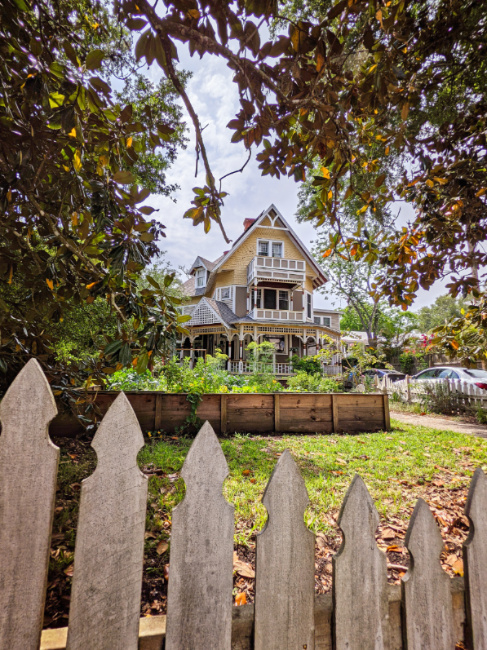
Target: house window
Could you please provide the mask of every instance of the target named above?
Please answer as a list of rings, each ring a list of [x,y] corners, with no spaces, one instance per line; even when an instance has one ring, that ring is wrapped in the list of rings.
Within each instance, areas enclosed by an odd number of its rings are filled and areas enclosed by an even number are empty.
[[[284,254],[283,242],[275,241],[269,241],[259,240],[257,247],[257,254],[260,256],[264,256],[266,257],[271,256],[275,258],[282,258]]]
[[[267,309],[276,309],[276,290],[274,289],[265,289],[264,292],[264,308]]]
[[[321,324],[320,317],[316,317],[315,315],[314,319],[314,323],[318,325],[320,325]]]
[[[258,244],[258,254],[261,256],[268,256],[269,254],[269,242],[265,241],[259,241]]]
[[[262,302],[262,298],[261,289],[252,289],[251,292],[251,305],[252,309],[255,308],[261,308]]]
[[[272,257],[281,258],[283,257],[283,249],[282,242],[273,242],[272,245]]]
[[[323,325],[326,327],[331,327],[331,318],[329,317],[323,317]]]
[[[207,285],[206,284],[206,270],[204,269],[198,269],[196,272],[196,287],[198,288],[202,288]]]
[[[229,300],[230,298],[230,288],[228,287],[226,287],[221,289],[221,300]]]
[[[284,290],[279,290],[279,309],[282,310],[289,310],[289,295],[288,291]]]
[[[307,316],[310,320],[312,317],[312,299],[311,294],[308,293],[307,296]]]

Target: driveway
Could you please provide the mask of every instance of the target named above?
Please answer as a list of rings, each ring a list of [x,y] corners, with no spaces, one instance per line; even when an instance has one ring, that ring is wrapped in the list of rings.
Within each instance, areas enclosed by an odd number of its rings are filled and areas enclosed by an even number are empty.
[[[478,424],[465,423],[443,417],[434,417],[426,415],[424,416],[396,411],[390,411],[391,418],[415,426],[422,426],[440,430],[452,431],[466,434],[473,435],[487,439],[487,426]]]

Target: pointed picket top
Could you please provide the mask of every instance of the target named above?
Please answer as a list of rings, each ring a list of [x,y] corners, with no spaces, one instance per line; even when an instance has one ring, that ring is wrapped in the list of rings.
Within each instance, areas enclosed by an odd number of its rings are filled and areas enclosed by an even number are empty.
[[[344,498],[337,522],[345,536],[345,544],[347,534],[351,533],[359,529],[364,539],[372,540],[375,545],[375,533],[380,522],[379,515],[366,486],[359,474],[356,474],[353,479]]]
[[[204,484],[206,490],[210,488],[221,492],[223,481],[227,477],[229,472],[228,465],[222,450],[218,439],[210,423],[206,421],[201,428],[194,440],[188,453],[182,468],[181,474],[186,484],[187,490],[197,489]]]
[[[195,439],[188,453],[181,472],[186,484],[186,493],[182,502],[173,510],[172,517],[170,563],[170,578],[168,586],[166,650],[179,650],[183,648],[217,648],[221,650],[231,650],[232,596],[233,581],[232,574],[233,548],[234,509],[223,496],[223,482],[228,473],[228,466],[217,437],[209,423],[205,422]]]
[[[0,647],[13,650],[38,647],[41,633],[49,556],[51,529],[54,509],[59,450],[49,438],[48,425],[58,412],[48,383],[38,362],[32,358],[24,367],[11,385],[0,405],[0,419],[3,427],[0,442]]]
[[[125,393],[121,392],[111,405],[100,424],[91,444],[97,455],[97,470],[104,472],[107,464],[112,468],[122,471],[133,467],[137,454],[144,445],[144,438],[136,415]]]
[[[44,440],[49,440],[51,447],[58,449],[50,441],[48,434],[47,425],[57,414],[57,408],[48,382],[37,359],[31,359],[18,374],[7,391],[0,404],[0,420],[4,425],[1,439],[5,441],[13,433],[17,441],[22,445],[28,444],[34,440],[39,440],[39,436]],[[22,430],[22,440],[20,440],[15,430],[20,426]]]
[[[440,531],[426,502],[420,498],[417,502],[405,538],[405,544],[411,556],[411,565],[402,583],[404,592],[405,630],[408,650],[451,650],[454,646],[452,602],[450,579],[441,567],[440,556],[444,546]]]
[[[466,589],[467,640],[470,641],[469,646],[479,650],[487,650],[487,591],[485,587],[487,582],[487,478],[482,469],[477,468],[472,479],[465,509],[465,513],[471,523],[469,536],[463,546],[464,565]]]
[[[362,478],[356,474],[347,492],[338,517],[338,523],[343,532],[343,543],[333,560],[334,576],[333,574],[334,619],[336,650],[386,650],[389,646],[389,611],[387,589],[387,562],[385,554],[377,547],[375,533],[380,521],[378,513]]]
[[[279,458],[266,487],[262,498],[262,502],[268,511],[269,515],[266,526],[275,514],[274,510],[281,507],[282,503],[288,503],[288,499],[292,494],[293,508],[291,515],[295,520],[294,525],[298,524],[304,527],[304,512],[309,503],[309,498],[304,481],[297,465],[288,449],[285,449]],[[263,534],[265,529],[259,534]]]
[[[134,650],[138,647],[138,640],[148,479],[140,470],[137,463],[137,454],[144,442],[140,426],[127,397],[121,392],[104,417],[92,442],[97,454],[98,461],[94,473],[82,482],[74,565],[74,573],[68,629],[67,650],[83,650],[87,648],[122,648]]]
[[[256,568],[254,650],[290,650],[296,648],[314,649],[314,535],[304,524],[304,513],[309,501],[304,481],[289,451],[285,450],[280,457],[265,490],[262,501],[268,512],[268,520],[262,532],[257,535],[256,556]]]

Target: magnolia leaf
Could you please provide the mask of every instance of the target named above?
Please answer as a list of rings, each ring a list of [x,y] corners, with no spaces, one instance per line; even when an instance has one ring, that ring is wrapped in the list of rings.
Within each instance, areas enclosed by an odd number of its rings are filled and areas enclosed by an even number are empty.
[[[104,57],[105,56],[103,51],[99,49],[92,50],[87,56],[85,63],[86,69],[90,70],[94,70],[99,68]]]

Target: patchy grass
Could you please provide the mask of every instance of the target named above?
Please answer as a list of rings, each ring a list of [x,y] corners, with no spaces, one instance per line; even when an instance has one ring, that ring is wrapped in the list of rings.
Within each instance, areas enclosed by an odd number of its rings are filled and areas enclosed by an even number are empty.
[[[462,574],[461,546],[468,532],[469,522],[463,514],[470,478],[477,466],[487,469],[487,441],[463,434],[407,425],[393,420],[393,431],[355,435],[307,436],[253,436],[241,434],[220,440],[229,468],[229,475],[224,484],[224,495],[235,507],[235,559],[234,594],[244,593],[248,602],[253,600],[254,579],[248,577],[255,565],[255,535],[265,525],[266,511],[260,500],[280,454],[288,447],[296,461],[305,481],[310,500],[305,516],[306,523],[316,534],[316,593],[322,593],[331,590],[331,558],[341,545],[341,534],[337,524],[339,509],[352,478],[357,472],[362,476],[379,511],[381,522],[376,536],[378,545],[388,556],[388,580],[398,582],[405,572],[410,560],[403,540],[415,502],[420,495],[429,505],[440,527],[445,545],[441,562],[450,575]],[[155,615],[165,612],[170,548],[171,510],[184,498],[185,486],[179,472],[193,440],[174,437],[151,438],[139,454],[139,466],[149,477],[149,487],[141,615]],[[67,625],[75,536],[81,480],[92,473],[96,464],[95,453],[86,445],[73,441],[58,441],[62,449],[46,606],[45,627]],[[248,568],[242,577],[239,566]]]
[[[406,508],[411,509],[424,487],[440,474],[447,474],[449,487],[466,487],[474,469],[479,466],[487,466],[487,444],[484,440],[457,433],[432,430],[425,427],[415,427],[393,421],[394,431],[358,435],[306,436],[253,436],[242,434],[220,441],[231,472],[224,485],[224,496],[235,505],[236,532],[235,544],[247,544],[253,533],[263,527],[267,513],[259,500],[280,454],[288,447],[296,461],[304,478],[310,499],[305,519],[309,527],[316,533],[326,533],[335,528],[334,517],[327,516],[338,511],[346,491],[354,475],[358,472],[365,481],[381,517],[385,519],[396,516]],[[141,464],[149,473],[153,469],[162,470],[162,474],[150,478],[150,491],[158,501],[158,510],[170,519],[170,511],[184,496],[184,482],[178,475],[192,441],[185,439],[164,439],[150,442],[141,452],[139,458]],[[149,512],[147,521],[150,527],[151,516]]]

